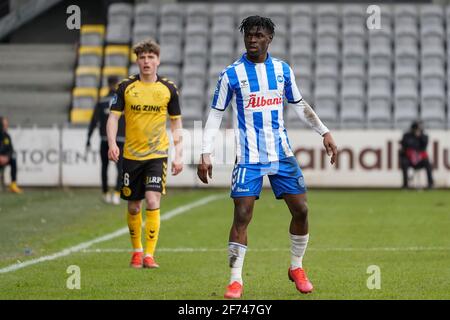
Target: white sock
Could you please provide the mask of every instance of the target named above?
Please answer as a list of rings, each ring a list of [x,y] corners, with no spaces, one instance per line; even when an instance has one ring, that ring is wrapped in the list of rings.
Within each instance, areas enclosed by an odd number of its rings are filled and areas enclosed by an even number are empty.
[[[291,244],[291,269],[302,268],[302,261],[307,245],[309,238],[309,234],[303,235],[304,236],[290,234]]]
[[[132,250],[135,252],[143,252],[143,248],[139,248],[137,249]]]
[[[229,267],[230,265],[231,271],[230,284],[236,281],[243,284],[242,275],[242,270],[247,246],[237,243],[233,242],[229,242],[228,249]]]

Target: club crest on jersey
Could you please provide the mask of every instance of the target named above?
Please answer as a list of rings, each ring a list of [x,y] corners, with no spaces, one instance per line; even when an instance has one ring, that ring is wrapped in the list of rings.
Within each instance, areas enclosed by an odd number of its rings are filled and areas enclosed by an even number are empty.
[[[284,80],[283,76],[281,75],[277,75],[277,81],[280,83],[282,83]]]
[[[282,104],[283,101],[281,97],[271,98],[267,99],[263,96],[258,96],[257,98],[256,94],[250,94],[250,98],[248,103],[245,107],[246,109],[249,108],[269,107],[272,106]]]

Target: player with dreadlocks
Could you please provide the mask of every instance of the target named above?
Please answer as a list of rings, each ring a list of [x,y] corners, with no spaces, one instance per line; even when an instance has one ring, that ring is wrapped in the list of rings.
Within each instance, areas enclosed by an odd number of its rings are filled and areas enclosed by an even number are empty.
[[[242,269],[247,246],[247,228],[252,218],[254,203],[260,196],[264,176],[268,175],[276,199],[284,199],[290,211],[292,217],[289,230],[291,243],[291,264],[288,270],[288,278],[295,283],[297,290],[303,293],[312,292],[313,286],[307,277],[302,265],[302,261],[309,238],[308,228],[306,188],[302,172],[290,146],[283,120],[283,101],[287,101],[288,107],[293,108],[301,119],[323,137],[323,144],[334,165],[337,155],[337,148],[330,132],[306,101],[304,101],[297,87],[292,69],[287,63],[271,56],[268,52],[269,45],[273,39],[275,26],[269,17],[251,16],[244,19],[239,28],[244,37],[246,51],[241,58],[226,68],[220,75],[204,132],[201,157],[197,173],[202,182],[208,183],[208,176],[212,179],[212,166],[210,157],[214,138],[220,126],[225,109],[231,105],[235,119],[236,155],[236,162],[232,175],[231,197],[234,201],[234,217],[229,236],[228,254],[231,271],[231,278],[225,294],[225,298],[241,298],[243,290]]]

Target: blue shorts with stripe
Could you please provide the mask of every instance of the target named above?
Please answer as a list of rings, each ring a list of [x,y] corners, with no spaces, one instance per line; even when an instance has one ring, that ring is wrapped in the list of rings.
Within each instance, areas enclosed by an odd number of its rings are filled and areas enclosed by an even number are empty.
[[[264,175],[268,175],[271,186],[275,196],[278,199],[282,199],[283,194],[303,194],[307,191],[302,172],[295,157],[289,157],[279,161],[262,164],[236,164],[232,172],[231,191],[231,197],[234,198],[249,196],[254,196],[258,199],[262,188]]]

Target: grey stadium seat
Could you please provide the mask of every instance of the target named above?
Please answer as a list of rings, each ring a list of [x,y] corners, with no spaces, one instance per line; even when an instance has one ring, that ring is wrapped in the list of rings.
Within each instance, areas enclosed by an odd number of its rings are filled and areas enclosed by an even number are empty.
[[[394,14],[395,24],[396,26],[401,25],[417,25],[418,21],[418,14],[417,7],[414,5],[401,4],[399,5],[395,5],[394,8]]]
[[[180,69],[179,67],[175,65],[165,64],[161,64],[158,68],[158,74],[163,77],[165,77],[172,81],[178,86],[180,83]]]
[[[209,24],[210,11],[210,7],[208,4],[192,3],[187,5],[186,11],[187,15],[187,24],[193,24],[205,26],[207,28]]]
[[[342,6],[342,22],[344,26],[350,25],[357,26],[361,26],[365,27],[366,25],[365,23],[367,14],[366,11],[366,7],[359,5],[349,4],[347,4]]]
[[[181,30],[184,23],[184,10],[185,10],[183,5],[178,3],[165,3],[161,5],[160,10],[160,16],[161,24],[163,24],[172,25],[177,27]]]
[[[265,16],[270,17],[274,23],[275,25],[275,29],[277,34],[286,34],[288,30],[288,6],[282,3],[278,3],[276,4],[267,4],[265,7],[264,12]]]
[[[208,53],[206,44],[202,45],[197,45],[188,43],[185,48],[183,62],[185,66],[194,66],[198,68],[203,70],[205,69],[208,62]]]
[[[193,127],[193,123],[185,120],[195,120],[202,121],[205,116],[204,110],[205,94],[205,90],[203,89],[192,87],[188,87],[186,88],[182,88],[181,93],[181,108],[183,116],[183,119],[185,119],[184,124],[188,127]]]
[[[191,65],[191,66],[188,65],[183,68],[182,73],[182,87],[183,89],[188,88],[198,88],[204,91],[205,90],[206,80],[206,70]]]
[[[238,10],[237,23],[240,24],[243,19],[249,16],[254,15],[259,15],[264,16],[264,8],[261,6],[257,4],[247,3],[243,3],[238,6]]]
[[[343,88],[341,96],[341,117],[340,115],[341,123],[341,128],[347,129],[354,128],[363,128],[365,125],[365,95],[362,87],[345,87],[345,89]]]
[[[130,42],[131,38],[131,28],[129,24],[117,24],[109,23],[107,27],[106,36],[106,41],[111,44],[127,44]]]
[[[150,38],[155,39],[156,39],[157,32],[156,28],[152,27],[151,25],[143,24],[135,24],[133,28],[132,37],[132,43],[135,44],[139,42]]]
[[[289,11],[290,13],[290,22],[291,30],[293,26],[312,26],[314,14],[313,13],[312,6],[308,4],[292,4]]]
[[[168,22],[163,22],[160,27],[159,30],[159,43],[162,45],[175,45],[181,47],[183,35],[183,29],[176,25],[167,23]]]
[[[234,8],[231,4],[227,4],[223,3],[224,4],[213,4],[212,7],[212,20],[213,24],[224,25],[229,25],[234,26],[235,21]]]
[[[440,129],[445,128],[445,107],[446,103],[445,84],[445,73],[443,69],[439,67],[424,65],[421,70],[421,113],[422,119],[426,121],[431,128]]]
[[[211,64],[221,65],[226,66],[232,63],[233,62],[233,58],[234,50],[231,46],[227,45],[221,45],[217,44],[219,45],[211,46],[210,57]]]
[[[157,4],[153,3],[140,3],[135,5],[134,12],[134,24],[139,26],[145,25],[153,29],[155,29],[154,33],[156,34],[156,30],[158,23],[159,9]]]
[[[181,47],[178,45],[173,44],[169,44],[165,45],[166,44],[161,44],[161,52],[160,57],[161,55],[161,61],[168,64],[180,64],[182,61],[182,56]]]
[[[420,21],[421,25],[434,26],[443,26],[444,18],[444,10],[443,6],[435,4],[430,4],[432,5],[421,5],[419,9],[420,9]]]
[[[126,3],[112,3],[108,8],[108,24],[119,24],[123,25],[127,24],[129,25],[132,19],[133,15],[133,5]]]
[[[391,99],[390,92],[374,91],[369,90],[368,95],[367,120],[367,124],[368,128],[377,129],[387,129],[392,128],[392,114]]]
[[[337,30],[337,28],[339,24],[339,18],[341,13],[340,10],[340,6],[324,4],[316,6],[316,16],[317,24],[318,26],[323,25],[329,25],[335,27]]]

